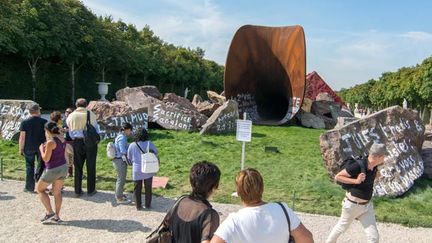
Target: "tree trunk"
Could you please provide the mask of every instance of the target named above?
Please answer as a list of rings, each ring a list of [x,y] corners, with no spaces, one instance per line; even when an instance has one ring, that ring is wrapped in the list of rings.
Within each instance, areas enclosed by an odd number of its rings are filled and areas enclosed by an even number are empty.
[[[37,59],[33,58],[32,59],[31,61],[27,60],[27,62],[29,66],[31,72],[32,78],[32,97],[33,101],[36,101],[36,76],[38,68],[37,64],[40,57],[35,58]]]
[[[128,85],[128,75],[127,71],[124,75],[124,86],[127,87]]]
[[[75,101],[75,63],[72,63],[71,66],[71,90],[72,88],[71,93],[71,104],[73,105]]]
[[[103,66],[102,69],[102,82],[105,82],[105,66]]]

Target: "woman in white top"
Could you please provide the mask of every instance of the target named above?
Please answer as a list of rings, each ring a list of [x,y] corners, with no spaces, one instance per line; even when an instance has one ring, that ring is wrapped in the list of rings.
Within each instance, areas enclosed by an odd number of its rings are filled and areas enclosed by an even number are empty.
[[[288,222],[282,207],[277,203],[267,203],[262,200],[263,188],[264,190],[263,180],[259,172],[254,169],[246,169],[239,172],[236,178],[236,183],[237,193],[241,199],[244,207],[235,213],[231,213],[222,223],[215,232],[213,237],[210,243],[221,243],[254,242],[259,243],[261,242],[284,243],[288,242],[290,235],[293,237],[296,243],[306,243],[313,242],[313,238],[311,233],[300,221],[293,211],[283,203],[285,208],[288,213],[290,220],[290,232],[288,232]]]

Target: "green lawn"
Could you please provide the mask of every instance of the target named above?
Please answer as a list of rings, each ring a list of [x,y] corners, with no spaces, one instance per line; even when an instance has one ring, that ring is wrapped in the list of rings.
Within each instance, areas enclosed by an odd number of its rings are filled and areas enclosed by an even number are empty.
[[[340,187],[330,181],[321,157],[319,147],[319,135],[324,131],[294,127],[254,126],[252,142],[246,144],[246,167],[252,167],[257,169],[263,174],[265,185],[265,193],[264,197],[266,201],[285,201],[294,206],[296,211],[339,216],[341,203],[344,193]],[[234,180],[236,173],[240,169],[241,151],[241,142],[235,141],[235,134],[223,135],[202,136],[197,133],[192,133],[163,130],[151,130],[150,135],[159,150],[161,159],[161,169],[158,175],[171,178],[166,190],[157,189],[155,193],[170,197],[174,197],[189,192],[188,172],[192,164],[201,160],[207,160],[216,163],[223,172],[219,189],[212,198],[213,201],[228,203],[239,203],[239,199],[230,196],[235,189]],[[378,198],[374,199],[375,210],[379,221],[392,222],[412,226],[432,227],[432,180],[420,179],[411,190],[402,197],[394,199],[386,198]],[[25,175],[24,160],[18,154],[17,144],[13,142],[0,141],[0,156],[5,159],[5,177],[15,179],[23,180]],[[115,174],[112,164],[106,157],[105,149],[106,141],[100,145],[97,163],[97,189],[114,190]],[[274,153],[264,152],[265,146],[277,147],[280,153]],[[127,190],[132,191],[133,183],[127,183]],[[69,178],[65,184],[72,186],[73,181]],[[130,167],[127,175],[130,180]]]

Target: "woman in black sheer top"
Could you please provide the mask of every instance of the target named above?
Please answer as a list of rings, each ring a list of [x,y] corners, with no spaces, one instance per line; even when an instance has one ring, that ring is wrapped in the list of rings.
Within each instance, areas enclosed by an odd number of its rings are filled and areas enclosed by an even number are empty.
[[[208,243],[219,225],[219,214],[212,208],[211,204],[207,200],[218,187],[221,173],[219,169],[214,163],[204,161],[194,164],[190,171],[190,181],[193,193],[180,199],[178,204],[168,212],[164,222],[165,226],[169,228],[173,235],[174,242]]]

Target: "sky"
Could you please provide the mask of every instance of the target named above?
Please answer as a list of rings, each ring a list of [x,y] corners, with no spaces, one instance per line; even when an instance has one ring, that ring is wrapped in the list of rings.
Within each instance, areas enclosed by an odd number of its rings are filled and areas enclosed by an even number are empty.
[[[116,20],[120,19],[124,22],[134,24],[139,30],[147,24],[160,37],[165,41],[180,46],[194,48],[199,47],[205,50],[205,58],[224,65],[230,43],[237,29],[246,24],[269,26],[281,26],[300,25],[305,29],[307,64],[307,73],[315,71],[335,90],[363,83],[371,79],[378,79],[383,72],[394,71],[404,66],[413,66],[432,55],[432,13],[432,1],[374,0],[310,0],[286,1],[272,0],[263,1],[245,0],[122,0],[81,0],[85,5],[97,15],[111,16]]]

